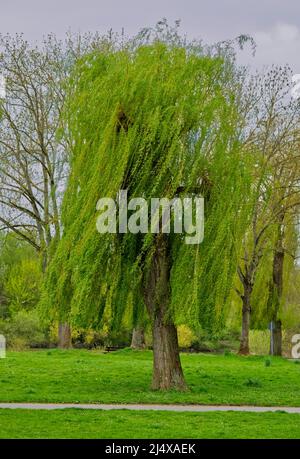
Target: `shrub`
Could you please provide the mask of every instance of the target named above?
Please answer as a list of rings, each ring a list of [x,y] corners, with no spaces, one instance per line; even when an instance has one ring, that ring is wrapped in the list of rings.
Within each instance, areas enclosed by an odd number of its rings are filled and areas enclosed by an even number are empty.
[[[12,316],[9,320],[0,320],[0,334],[3,334],[6,338],[7,346],[12,349],[19,350],[31,347],[40,347],[47,346],[47,338],[46,333],[40,323],[40,321],[36,311],[19,311]]]
[[[270,342],[270,332],[267,330],[250,330],[249,338],[249,342],[250,348],[251,353],[259,355],[265,355],[269,354]]]
[[[187,326],[185,325],[179,325],[177,330],[178,332],[178,336],[179,346],[183,348],[187,348],[191,347],[191,346],[196,339],[196,337],[192,330]]]

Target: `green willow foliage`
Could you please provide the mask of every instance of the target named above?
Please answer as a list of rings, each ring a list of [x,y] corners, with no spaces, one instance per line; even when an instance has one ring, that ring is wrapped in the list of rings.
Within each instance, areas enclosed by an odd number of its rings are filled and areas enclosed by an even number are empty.
[[[138,318],[144,308],[141,284],[143,275],[149,268],[154,249],[155,235],[111,234],[99,234],[96,230],[96,204],[100,197],[116,197],[119,189],[128,189],[129,198],[173,197],[180,191],[180,197],[193,196],[196,187],[205,198],[205,241],[199,245],[185,245],[184,235],[170,235],[172,264],[171,277],[171,302],[170,309],[177,323],[201,324],[209,330],[216,331],[223,325],[223,312],[237,262],[237,250],[247,223],[247,202],[250,186],[248,166],[242,156],[236,132],[237,118],[234,89],[234,69],[221,57],[201,56],[199,52],[157,42],[131,49],[96,52],[85,57],[76,67],[70,81],[73,92],[68,102],[67,115],[74,149],[68,186],[64,196],[63,213],[64,234],[48,269],[44,299],[48,312],[57,319],[70,319],[73,324],[84,326],[100,326],[104,311],[110,309],[113,326],[117,327],[127,307],[134,305],[133,317]]]

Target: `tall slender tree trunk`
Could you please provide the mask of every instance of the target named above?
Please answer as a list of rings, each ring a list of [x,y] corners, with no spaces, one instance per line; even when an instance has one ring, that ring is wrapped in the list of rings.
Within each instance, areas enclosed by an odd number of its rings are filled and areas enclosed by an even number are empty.
[[[281,225],[279,225],[278,236],[276,247],[274,252],[273,263],[273,272],[272,281],[270,286],[269,301],[269,308],[271,312],[271,319],[273,323],[273,326],[271,331],[272,335],[273,349],[270,348],[270,353],[277,356],[282,356],[282,326],[281,322],[278,317],[280,306],[282,300],[283,286],[284,253],[283,242],[283,235]]]
[[[145,336],[144,329],[142,326],[138,326],[133,329],[131,345],[131,348],[135,350],[141,350],[145,348]]]
[[[250,351],[249,348],[249,333],[250,329],[251,309],[251,297],[252,289],[251,285],[246,284],[244,287],[244,293],[242,297],[242,327],[240,343],[239,354],[242,355],[248,355]]]
[[[71,328],[69,324],[67,323],[60,323],[58,329],[58,347],[64,349],[68,349],[72,347],[71,332]]]
[[[186,386],[181,365],[179,351],[177,331],[171,316],[169,308],[170,304],[170,257],[168,247],[168,235],[160,233],[156,237],[156,247],[149,274],[145,280],[144,293],[145,301],[152,325],[153,349],[153,373],[152,388],[161,390],[174,389],[185,390]]]

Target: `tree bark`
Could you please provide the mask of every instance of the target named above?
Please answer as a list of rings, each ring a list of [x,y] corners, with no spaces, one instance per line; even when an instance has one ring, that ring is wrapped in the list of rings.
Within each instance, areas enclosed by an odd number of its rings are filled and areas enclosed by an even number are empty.
[[[182,370],[178,346],[178,342],[177,329],[172,321],[165,322],[162,311],[157,311],[153,326],[153,353],[154,357],[153,364],[153,375],[152,388],[161,390],[174,388],[182,390],[186,389],[186,386]]]
[[[68,349],[72,347],[71,332],[71,328],[69,324],[67,323],[60,323],[58,329],[58,337],[59,341],[58,343],[58,347],[62,349]]]
[[[141,350],[145,348],[145,339],[144,328],[140,326],[138,326],[133,329],[131,345],[131,348],[135,350]]]
[[[282,226],[284,214],[278,227],[278,237],[274,253],[273,264],[273,272],[272,281],[270,285],[269,302],[269,309],[271,313],[271,319],[273,323],[272,334],[273,345],[273,349],[270,348],[270,354],[278,356],[282,356],[282,326],[281,322],[278,318],[279,311],[282,299],[283,289],[283,277],[284,261],[283,234]]]
[[[145,302],[152,324],[153,350],[153,373],[152,388],[156,390],[166,390],[171,389],[184,390],[187,388],[184,378],[180,360],[177,331],[169,311],[170,301],[170,256],[168,248],[168,238],[166,234],[159,233],[156,237],[156,246],[148,276],[146,277],[144,291]]]
[[[252,289],[250,285],[244,285],[244,294],[242,297],[242,329],[240,342],[239,355],[249,355],[250,350],[249,349],[249,336],[250,326],[251,310],[251,306],[250,301],[251,297]]]

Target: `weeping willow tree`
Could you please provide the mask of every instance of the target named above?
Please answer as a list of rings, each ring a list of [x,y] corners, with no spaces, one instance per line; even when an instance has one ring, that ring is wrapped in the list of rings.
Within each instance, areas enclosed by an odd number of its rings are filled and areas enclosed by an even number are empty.
[[[243,235],[247,213],[244,204],[249,188],[249,177],[245,160],[241,155],[236,133],[237,118],[232,80],[234,71],[232,64],[222,58],[202,55],[197,49],[157,42],[132,49],[114,50],[105,53],[95,52],[85,57],[74,70],[70,83],[73,90],[66,111],[74,149],[70,176],[63,203],[63,218],[64,234],[47,272],[45,301],[49,312],[61,320],[70,320],[74,325],[100,327],[104,313],[109,309],[112,319],[112,327],[118,327],[127,308],[131,305],[135,321],[147,311],[152,326],[154,366],[152,387],[156,389],[186,388],[179,356],[176,324],[184,322],[193,325],[198,322],[215,334],[224,324],[224,309],[237,263],[237,246]],[[203,196],[205,201],[205,236],[202,244],[185,244],[185,234],[165,233],[160,229],[156,234],[123,232],[99,234],[96,229],[97,213],[96,206],[99,198],[106,197],[116,200],[120,190],[127,190],[128,199],[142,197],[149,203],[152,197],[164,198]]]

